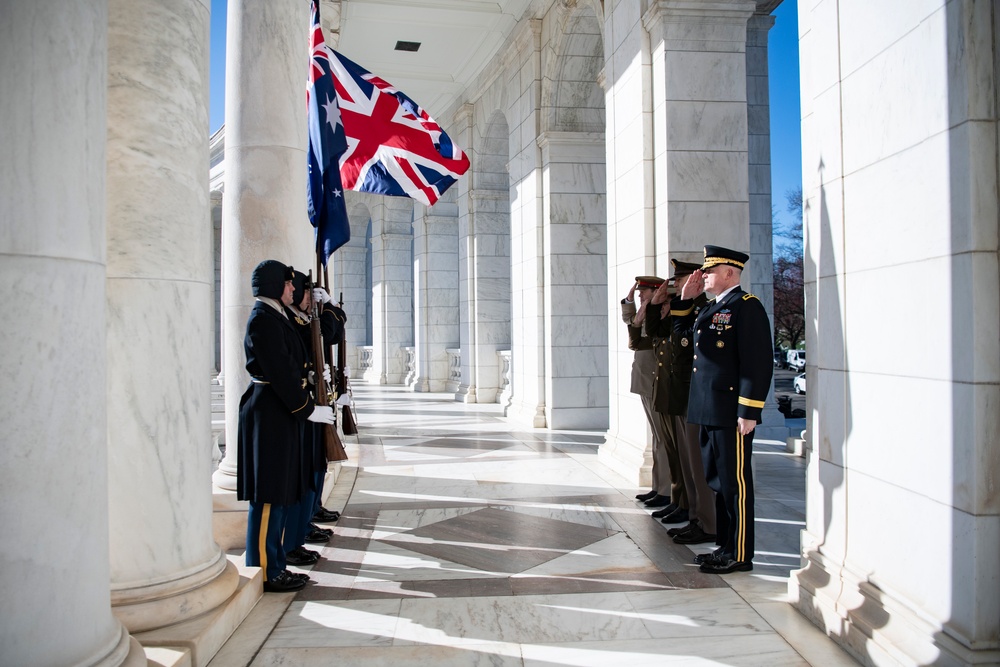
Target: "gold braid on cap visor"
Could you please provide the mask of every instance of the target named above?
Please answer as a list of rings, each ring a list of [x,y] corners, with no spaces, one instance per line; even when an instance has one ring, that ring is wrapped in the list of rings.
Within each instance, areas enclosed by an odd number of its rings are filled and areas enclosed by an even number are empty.
[[[743,269],[745,264],[736,260],[732,259],[716,257],[706,257],[702,269],[709,268],[720,264],[733,265]]]

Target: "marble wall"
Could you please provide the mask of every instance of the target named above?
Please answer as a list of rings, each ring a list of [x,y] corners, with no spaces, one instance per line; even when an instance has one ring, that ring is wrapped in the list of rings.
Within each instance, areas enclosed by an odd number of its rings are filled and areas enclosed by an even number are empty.
[[[806,529],[801,536],[805,568],[794,575],[789,589],[801,610],[867,664],[985,664],[1000,661],[1000,497],[995,491],[995,475],[1000,466],[1000,371],[997,161],[998,26],[995,3],[934,1],[893,6],[820,1],[799,4],[806,249],[809,443]],[[918,335],[897,316],[927,311]],[[872,507],[897,508],[889,515]]]
[[[365,374],[365,380],[381,384],[401,384],[407,373],[404,347],[413,345],[413,213],[413,201],[405,198],[372,196],[368,197],[372,224],[371,248],[372,252],[372,297],[373,365]]]

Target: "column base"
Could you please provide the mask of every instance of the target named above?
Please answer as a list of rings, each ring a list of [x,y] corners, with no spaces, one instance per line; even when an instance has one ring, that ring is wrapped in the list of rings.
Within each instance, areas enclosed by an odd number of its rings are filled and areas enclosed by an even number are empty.
[[[191,667],[203,667],[208,664],[227,640],[244,620],[262,596],[263,576],[259,568],[249,568],[242,565],[242,556],[232,556],[226,563],[227,576],[238,580],[234,592],[220,605],[201,615],[170,626],[137,634],[135,638],[150,652],[150,658],[160,654],[164,656],[189,654]]]
[[[651,448],[644,444],[642,445],[608,433],[605,437],[605,442],[599,446],[598,455],[598,461],[634,484],[641,488],[649,488],[652,483],[652,455]]]
[[[824,557],[815,537],[802,531],[804,567],[791,573],[788,585],[790,602],[807,618],[864,665],[939,665],[950,666],[1000,664],[1000,648],[995,646],[973,649],[952,637],[925,617],[914,612],[910,604],[877,587],[845,566]]]
[[[235,467],[229,465],[224,458],[219,466],[214,472],[212,476],[212,481],[214,486],[224,490],[236,492],[237,486],[237,471]],[[236,447],[236,443],[233,443],[232,447]]]
[[[507,411],[508,418],[515,422],[529,426],[533,428],[546,428],[547,424],[544,404],[540,405],[532,405],[521,402],[515,401]]]
[[[165,582],[111,590],[112,612],[129,631],[134,634],[172,625],[210,611],[221,604],[232,595],[238,584],[238,574],[229,564],[224,553],[220,549],[216,558],[197,571]]]
[[[213,512],[212,521],[214,541],[218,544],[223,551],[245,547],[246,543],[247,520],[249,505],[248,501],[240,501],[236,499],[236,491],[214,485],[213,490]]]
[[[455,392],[455,401],[463,403],[478,403],[477,398],[476,387],[473,385],[469,385],[461,384]]]
[[[147,660],[141,645],[136,639],[129,634],[125,627],[119,624],[119,631],[117,639],[106,654],[94,662],[84,663],[90,667],[146,667]]]

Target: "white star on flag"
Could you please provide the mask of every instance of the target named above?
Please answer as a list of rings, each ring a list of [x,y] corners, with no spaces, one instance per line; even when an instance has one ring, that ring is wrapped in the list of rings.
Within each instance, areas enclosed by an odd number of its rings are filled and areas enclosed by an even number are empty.
[[[342,125],[340,110],[336,102],[328,98],[325,104],[322,105],[326,113],[326,120],[336,132],[337,125]]]

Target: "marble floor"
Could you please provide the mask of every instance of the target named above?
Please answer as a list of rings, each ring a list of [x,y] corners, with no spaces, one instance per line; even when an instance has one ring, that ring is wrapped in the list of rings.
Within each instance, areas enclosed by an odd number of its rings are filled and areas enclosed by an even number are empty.
[[[804,464],[775,441],[754,442],[757,554],[753,572],[719,576],[700,573],[691,558],[715,545],[684,546],[673,544],[663,525],[633,498],[639,490],[597,461],[603,433],[520,429],[505,421],[497,405],[460,405],[444,394],[415,394],[398,387],[355,387],[360,435],[347,445],[350,456],[325,506],[342,511],[332,541],[320,550],[323,558],[308,570],[312,582],[299,593],[267,594],[211,663],[212,667],[295,665],[477,666],[550,665],[594,666],[697,665],[853,665],[857,663],[786,603],[787,574],[798,565],[798,532],[804,524]]]

